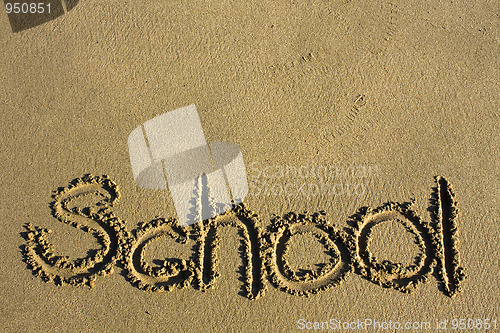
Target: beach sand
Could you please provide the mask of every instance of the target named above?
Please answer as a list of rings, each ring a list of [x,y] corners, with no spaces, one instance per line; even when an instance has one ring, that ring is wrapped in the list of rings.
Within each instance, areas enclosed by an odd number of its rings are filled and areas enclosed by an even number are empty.
[[[67,13],[38,26],[15,32],[4,10],[0,18],[0,95],[2,120],[1,181],[0,329],[5,332],[71,331],[98,332],[286,332],[306,330],[316,322],[333,324],[371,320],[386,323],[429,323],[434,333],[438,322],[450,331],[457,318],[476,327],[499,320],[499,136],[498,92],[499,8],[495,1],[375,1],[363,0],[242,2],[238,1],[88,1],[81,1]],[[231,142],[241,147],[250,190],[242,205],[212,220],[186,228],[175,228],[175,209],[169,191],[138,188],[132,175],[127,140],[132,130],[155,116],[192,104],[196,106],[207,142]],[[180,277],[167,288],[157,288],[158,273]],[[94,204],[98,200],[111,205],[106,212]],[[160,270],[164,258],[177,258]],[[82,260],[57,260],[58,255]],[[406,273],[416,285],[405,283]],[[91,206],[93,210],[70,209]]]

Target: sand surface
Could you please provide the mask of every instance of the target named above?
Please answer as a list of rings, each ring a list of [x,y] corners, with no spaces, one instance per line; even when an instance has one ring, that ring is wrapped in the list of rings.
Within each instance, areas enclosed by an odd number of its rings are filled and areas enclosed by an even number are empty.
[[[0,15],[1,192],[0,330],[7,332],[299,332],[317,322],[337,323],[369,319],[381,322],[431,322],[430,333],[446,319],[448,331],[456,319],[474,319],[471,325],[496,321],[500,332],[499,303],[499,114],[498,101],[499,7],[496,1],[333,0],[329,1],[81,1],[65,14],[35,27],[15,32],[4,10]],[[174,204],[169,191],[142,189],[135,184],[126,140],[133,129],[157,115],[195,103],[207,142],[237,143],[244,157],[250,190],[242,205],[214,219],[184,229],[176,224]]]

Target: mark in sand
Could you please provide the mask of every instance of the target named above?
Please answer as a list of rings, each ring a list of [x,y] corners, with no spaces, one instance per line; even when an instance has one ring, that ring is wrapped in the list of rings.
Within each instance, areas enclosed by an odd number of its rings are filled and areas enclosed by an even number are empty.
[[[457,205],[451,186],[445,178],[436,176],[436,187],[431,200],[432,223],[424,221],[414,209],[414,201],[403,203],[388,202],[375,209],[364,207],[351,217],[350,226],[340,230],[327,220],[325,211],[298,214],[291,212],[281,217],[275,215],[265,233],[262,230],[262,220],[242,202],[223,214],[192,225],[182,226],[177,219],[157,218],[148,223],[139,223],[135,230],[128,232],[124,221],[115,216],[111,208],[119,199],[118,186],[106,176],[85,175],[71,182],[68,187],[55,191],[51,207],[54,218],[79,230],[90,233],[96,237],[102,247],[83,258],[71,259],[65,256],[57,256],[47,237],[49,230],[27,223],[25,234],[24,259],[33,274],[47,282],[54,281],[56,285],[69,284],[75,286],[85,285],[92,287],[98,277],[111,273],[115,264],[124,269],[124,274],[133,285],[142,290],[154,292],[169,291],[191,287],[203,291],[211,290],[219,276],[217,264],[221,228],[228,226],[237,228],[242,246],[239,252],[242,259],[242,294],[249,299],[258,299],[266,293],[266,276],[278,290],[299,296],[309,296],[338,286],[353,272],[378,285],[407,293],[412,292],[432,274],[440,281],[444,293],[452,298],[461,291],[461,283],[466,276],[458,254]],[[382,223],[396,222],[410,233],[418,247],[418,252],[410,264],[378,260],[370,249],[375,229]],[[292,239],[310,235],[323,247],[328,259],[316,265],[317,269],[293,270],[291,262],[290,251]],[[167,258],[152,265],[146,261],[145,251],[152,243],[164,239],[172,239],[183,246],[190,246],[191,253],[189,259]],[[308,257],[317,262],[322,259],[311,252]],[[84,204],[90,198],[94,204]]]
[[[267,247],[265,251],[266,265],[272,283],[281,290],[294,295],[306,296],[335,287],[343,282],[351,271],[351,261],[346,243],[347,235],[331,226],[324,217],[324,212],[311,214],[301,214],[289,213],[282,217],[274,217],[267,236]],[[330,263],[322,264],[318,271],[309,270],[305,272],[304,276],[300,276],[292,270],[287,259],[287,255],[291,238],[295,235],[302,235],[310,232],[324,247],[330,257]]]
[[[25,225],[26,232],[24,234],[26,241],[23,251],[27,266],[33,271],[33,275],[40,277],[45,281],[54,281],[55,285],[69,284],[74,286],[87,285],[92,287],[98,276],[103,276],[112,272],[113,267],[122,255],[122,248],[125,242],[129,238],[123,222],[110,209],[119,198],[118,186],[106,176],[101,177],[90,175],[86,175],[72,181],[68,187],[56,190],[53,196],[54,200],[50,205],[53,216],[62,222],[84,232],[91,233],[98,241],[102,248],[83,258],[72,259],[67,256],[55,256],[53,245],[48,242],[47,237],[53,231],[35,226],[30,223]],[[100,201],[89,207],[71,207],[72,202],[81,197],[91,197]]]
[[[366,104],[365,95],[358,95],[351,108],[349,113],[345,115],[341,123],[335,130],[332,134],[333,138],[336,138],[340,136],[350,128],[357,117],[359,113],[361,108],[363,108]]]
[[[461,291],[461,283],[465,277],[465,273],[464,268],[460,266],[460,259],[457,247],[458,243],[458,228],[456,223],[458,216],[458,205],[455,199],[455,195],[449,182],[444,177],[436,177],[436,187],[431,202],[432,207],[431,212],[433,217],[437,238],[436,248],[438,264],[438,274],[441,279],[445,293],[451,297]]]

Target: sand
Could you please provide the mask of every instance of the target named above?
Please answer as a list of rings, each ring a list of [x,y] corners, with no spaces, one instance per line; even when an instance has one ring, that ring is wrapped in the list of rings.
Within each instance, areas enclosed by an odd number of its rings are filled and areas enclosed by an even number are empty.
[[[2,142],[0,294],[0,330],[7,332],[69,331],[112,332],[287,332],[313,329],[342,330],[342,325],[373,331],[377,321],[382,331],[397,331],[397,325],[415,325],[413,331],[444,331],[463,326],[500,331],[498,273],[499,210],[498,5],[495,1],[274,1],[128,2],[68,1],[57,16],[37,26],[22,29],[23,20],[11,21],[5,13],[0,20]],[[127,139],[132,130],[156,116],[195,103],[207,142],[231,142],[241,147],[250,191],[243,202],[220,216],[186,227],[179,225],[170,191],[139,188],[132,175]]]

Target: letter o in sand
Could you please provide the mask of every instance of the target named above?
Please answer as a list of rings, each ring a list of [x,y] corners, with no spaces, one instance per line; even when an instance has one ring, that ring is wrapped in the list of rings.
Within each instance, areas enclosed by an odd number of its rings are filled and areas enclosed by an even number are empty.
[[[278,217],[274,219],[267,235],[267,245],[265,249],[266,266],[272,283],[279,289],[294,295],[307,296],[337,286],[345,280],[352,267],[349,251],[345,242],[346,235],[342,232],[336,230],[323,219],[323,213],[316,213],[312,215],[290,213],[282,217]],[[310,233],[325,247],[326,251],[331,257],[330,262],[317,271],[309,271],[303,276],[298,276],[291,268],[287,260],[287,252],[290,240],[293,235]]]
[[[427,222],[425,222],[411,209],[413,202],[402,204],[390,202],[376,209],[366,209],[359,212],[355,218],[355,228],[354,232],[355,246],[352,255],[356,270],[360,275],[373,282],[387,288],[393,288],[402,292],[408,293],[412,291],[421,283],[427,281],[437,263],[434,255],[433,236],[432,230]],[[396,221],[402,224],[407,231],[414,235],[416,243],[418,244],[419,252],[416,256],[413,264],[406,266],[399,263],[393,263],[387,260],[379,263],[370,252],[369,248],[370,238],[374,227],[388,221]]]

